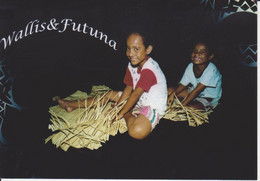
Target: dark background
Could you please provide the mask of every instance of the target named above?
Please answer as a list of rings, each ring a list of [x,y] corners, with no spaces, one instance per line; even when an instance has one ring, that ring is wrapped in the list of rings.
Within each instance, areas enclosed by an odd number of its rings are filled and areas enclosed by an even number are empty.
[[[104,33],[117,42],[117,50],[115,51],[103,42],[88,35],[68,30],[63,33],[45,30],[44,32],[30,35],[12,44],[6,50],[1,49],[1,58],[6,59],[5,63],[14,78],[13,89],[13,95],[16,103],[23,107],[22,111],[7,107],[3,129],[3,134],[8,141],[8,145],[1,145],[1,177],[8,178],[135,178],[200,179],[256,179],[257,157],[257,80],[257,74],[256,67],[243,66],[239,62],[242,56],[235,45],[256,43],[256,15],[245,13],[237,14],[230,16],[220,23],[215,20],[209,9],[203,6],[199,0],[177,0],[127,1],[123,0],[51,1],[16,1],[0,1],[1,34],[0,38],[6,37],[16,31],[24,29],[27,23],[33,20],[48,21],[53,18],[59,21],[65,18],[69,18],[78,23],[85,23]],[[208,38],[214,46],[217,59],[217,64],[223,76],[223,94],[220,104],[210,116],[210,123],[196,128],[191,127],[185,122],[174,122],[162,119],[159,124],[149,137],[144,140],[135,140],[129,137],[127,133],[114,136],[98,150],[78,149],[71,148],[66,152],[49,143],[44,144],[44,140],[52,133],[48,128],[50,116],[48,110],[50,106],[55,105],[51,97],[58,96],[65,97],[78,90],[89,92],[92,85],[98,85],[103,84],[120,91],[125,87],[122,82],[128,61],[125,55],[125,32],[136,26],[143,26],[151,31],[154,41],[154,48],[151,56],[159,63],[166,76],[169,85],[176,85],[180,79],[186,66],[190,61],[190,51],[192,47],[192,42],[202,36]]]

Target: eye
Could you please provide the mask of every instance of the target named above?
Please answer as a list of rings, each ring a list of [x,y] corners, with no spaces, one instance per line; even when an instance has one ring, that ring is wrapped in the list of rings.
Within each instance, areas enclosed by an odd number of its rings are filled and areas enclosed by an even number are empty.
[[[134,48],[135,51],[138,51],[140,49],[138,48]]]
[[[192,50],[193,55],[194,54],[199,52],[196,50]]]
[[[194,50],[193,49],[192,54],[201,54],[199,55],[204,54],[208,53],[207,52],[206,50],[202,50],[198,51],[199,50]]]

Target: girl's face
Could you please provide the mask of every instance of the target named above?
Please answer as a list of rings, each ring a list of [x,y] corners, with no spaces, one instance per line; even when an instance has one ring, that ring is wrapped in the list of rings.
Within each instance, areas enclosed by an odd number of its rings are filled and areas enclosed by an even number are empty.
[[[145,62],[145,61],[152,50],[152,46],[150,44],[147,48],[144,46],[142,36],[141,36],[137,34],[131,34],[127,39],[127,47],[126,54],[130,61],[133,66],[138,66],[142,67]]]
[[[196,44],[193,51],[192,52],[191,57],[193,64],[198,65],[202,65],[207,64],[210,59],[213,58],[213,55],[209,55],[209,51],[206,45],[202,43],[197,43],[199,44]]]

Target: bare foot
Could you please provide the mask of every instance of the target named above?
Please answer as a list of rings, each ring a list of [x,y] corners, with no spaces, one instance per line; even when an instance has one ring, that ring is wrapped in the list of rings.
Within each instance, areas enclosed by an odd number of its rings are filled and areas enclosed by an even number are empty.
[[[59,98],[56,98],[57,101],[60,107],[64,108],[67,112],[70,112],[74,110],[75,109],[77,108],[73,106],[73,102],[71,101],[63,100]]]

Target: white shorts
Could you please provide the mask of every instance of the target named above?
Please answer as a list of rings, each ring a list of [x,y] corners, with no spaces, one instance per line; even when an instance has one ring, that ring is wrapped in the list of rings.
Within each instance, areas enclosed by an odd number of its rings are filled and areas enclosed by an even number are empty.
[[[201,105],[202,103],[205,109],[205,111],[210,111],[208,110],[213,109],[213,107],[212,103],[205,98],[201,97],[198,97],[196,98],[192,101],[197,101],[201,103]]]
[[[193,101],[197,101],[201,103],[204,107],[205,111],[208,111],[214,108],[214,107],[211,102],[212,101],[207,100],[207,98],[199,97],[197,97],[193,99]],[[191,87],[188,87],[188,92],[189,94],[192,90]]]
[[[158,124],[160,119],[162,118],[156,109],[153,109],[149,106],[142,106],[144,107],[136,105],[133,110],[132,113],[134,116],[138,116],[139,114],[143,115],[149,119],[151,123],[152,127],[152,131],[154,129],[157,124]],[[122,91],[119,91],[118,94],[120,98],[122,94]]]
[[[138,116],[140,114],[144,116],[150,120],[152,126],[152,130],[154,129],[157,124],[158,124],[161,117],[157,110],[155,109],[153,109],[149,106],[140,106],[136,105],[133,110],[132,113],[134,116]]]

